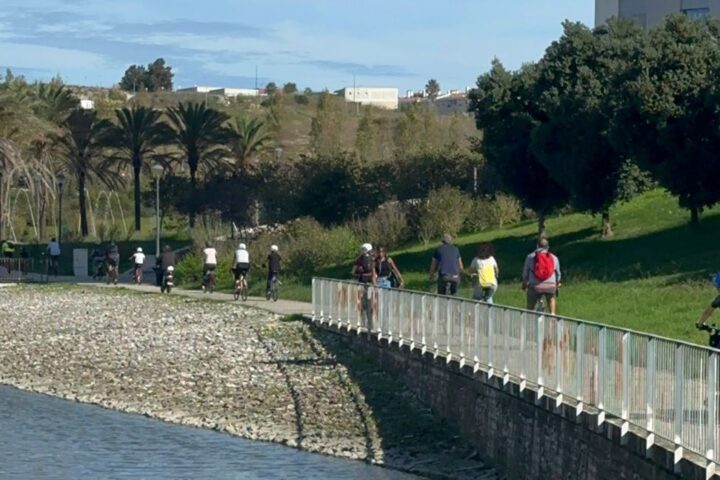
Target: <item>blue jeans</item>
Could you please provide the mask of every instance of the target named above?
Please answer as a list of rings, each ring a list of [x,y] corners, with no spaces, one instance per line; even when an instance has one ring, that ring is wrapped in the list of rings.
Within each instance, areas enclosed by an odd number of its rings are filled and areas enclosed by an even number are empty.
[[[388,289],[392,288],[392,284],[389,278],[387,277],[378,277],[377,280],[377,287],[379,288]]]
[[[497,286],[496,285],[488,287],[482,287],[479,285],[475,285],[473,293],[473,299],[481,301],[493,305],[494,301],[493,297],[497,290]]]

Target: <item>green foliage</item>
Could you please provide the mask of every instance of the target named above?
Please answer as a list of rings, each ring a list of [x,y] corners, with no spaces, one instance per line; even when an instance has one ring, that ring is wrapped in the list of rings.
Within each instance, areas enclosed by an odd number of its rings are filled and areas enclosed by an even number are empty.
[[[172,81],[174,75],[170,66],[166,66],[164,58],[158,58],[153,62],[148,64],[147,68],[141,65],[132,65],[126,70],[124,75],[119,84],[121,89],[130,92],[149,91],[153,92],[160,91],[172,91],[173,84]]]
[[[267,95],[271,96],[277,93],[278,92],[278,88],[276,83],[274,82],[270,82],[265,86],[265,91]]]
[[[432,78],[427,83],[425,87],[425,92],[429,98],[433,101],[436,99],[440,91],[440,86],[436,79]]]
[[[431,241],[439,239],[443,233],[448,233],[454,236],[460,232],[470,213],[473,205],[472,199],[468,195],[453,187],[446,186],[436,190],[432,190],[418,211],[418,236],[426,245]]]
[[[353,222],[352,227],[358,237],[374,245],[383,245],[389,249],[394,249],[399,247],[405,243],[409,238],[411,231],[408,216],[404,207],[398,201],[392,201],[382,205],[364,219]]]
[[[235,170],[241,175],[251,171],[258,156],[264,151],[269,148],[272,138],[267,131],[265,122],[257,118],[249,119],[243,115],[235,118],[231,123],[232,139],[231,150],[235,160]]]
[[[295,94],[298,90],[297,86],[294,82],[288,82],[283,85],[283,93],[286,95],[291,95]]]
[[[297,221],[292,224],[287,238],[288,242],[283,247],[285,264],[288,271],[304,277],[310,276],[323,267],[342,262],[354,256],[358,249],[361,242],[349,227],[338,227],[331,229],[324,228],[316,220],[305,218]]]
[[[445,185],[449,185],[470,193],[473,189],[473,167],[479,167],[482,174],[482,159],[478,154],[465,150],[454,148],[445,148],[424,151],[413,155],[408,155],[397,158],[392,170],[388,169],[386,174],[392,181],[390,191],[402,200],[425,198],[431,191],[439,189]]]
[[[316,114],[311,123],[310,138],[310,147],[312,152],[318,156],[332,156],[337,155],[341,152],[342,148],[341,134],[345,117],[345,111],[344,100],[325,92],[319,95]]]
[[[500,193],[495,198],[485,197],[474,199],[472,207],[464,225],[463,230],[469,232],[474,232],[486,230],[492,228],[499,228],[519,222],[522,218],[522,209],[520,203],[516,198],[506,194]]]
[[[293,96],[295,102],[299,105],[307,105],[311,102],[309,98],[306,94],[300,95],[297,94]]]

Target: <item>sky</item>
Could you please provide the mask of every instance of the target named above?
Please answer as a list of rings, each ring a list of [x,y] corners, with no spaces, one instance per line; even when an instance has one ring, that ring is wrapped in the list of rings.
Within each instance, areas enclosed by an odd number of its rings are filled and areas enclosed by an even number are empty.
[[[442,89],[461,89],[474,84],[478,75],[487,71],[494,56],[511,69],[541,57],[546,47],[561,34],[562,22],[567,19],[593,25],[594,0],[454,0],[438,1],[414,0],[80,0],[4,0],[0,18],[0,69],[10,68],[30,80],[47,80],[58,74],[68,83],[92,86],[111,86],[118,83],[129,64],[148,64],[160,56],[173,68],[175,86],[254,87],[256,67],[261,87],[271,80],[277,83],[294,82],[301,88],[334,90],[353,85],[353,75],[358,86],[382,86],[421,90],[429,78],[436,78]]]

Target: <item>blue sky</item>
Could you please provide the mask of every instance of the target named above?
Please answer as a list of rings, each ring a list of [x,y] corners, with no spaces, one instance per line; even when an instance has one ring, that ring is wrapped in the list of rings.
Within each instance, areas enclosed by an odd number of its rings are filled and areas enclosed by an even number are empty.
[[[567,19],[593,24],[593,0],[457,0],[437,1],[415,0],[129,0],[118,1],[44,0],[4,0],[0,18],[0,69],[8,67],[30,79],[48,79],[59,73],[68,83],[109,86],[116,84],[129,64],[146,64],[161,56],[174,68],[176,88],[195,85],[253,87],[257,65],[260,83],[294,81],[301,87],[337,89],[352,84],[354,73],[358,85],[398,87],[402,90],[422,88],[428,78],[437,78],[443,88],[462,88],[473,84],[477,76],[487,70],[493,57],[498,57],[511,69],[539,58],[549,43],[561,34],[561,22]]]

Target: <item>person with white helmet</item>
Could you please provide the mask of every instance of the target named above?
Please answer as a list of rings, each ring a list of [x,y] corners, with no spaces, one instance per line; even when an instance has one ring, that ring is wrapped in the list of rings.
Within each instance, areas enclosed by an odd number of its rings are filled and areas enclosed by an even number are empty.
[[[210,241],[206,241],[203,251],[203,255],[204,259],[203,264],[203,278],[202,287],[203,291],[207,291],[211,292],[214,290],[216,277],[215,271],[217,266],[217,250],[212,245]]]
[[[373,249],[372,245],[368,243],[364,243],[361,247],[359,256],[357,258],[352,271],[352,275],[358,279],[358,281],[362,283],[376,285],[376,274],[374,266],[375,260],[373,254]]]
[[[133,281],[138,284],[142,283],[142,270],[145,259],[145,255],[143,251],[142,247],[138,247],[133,255],[131,255],[130,259],[134,264],[134,268]]]
[[[269,299],[272,293],[271,290],[271,286],[274,279],[278,280],[281,269],[281,257],[279,254],[279,247],[276,245],[271,245],[269,254],[267,258],[268,274],[266,288],[266,297]]]
[[[233,273],[235,278],[236,286],[241,278],[246,282],[246,278],[250,268],[250,256],[246,246],[244,243],[240,243],[235,253]],[[245,286],[247,287],[247,283]]]

